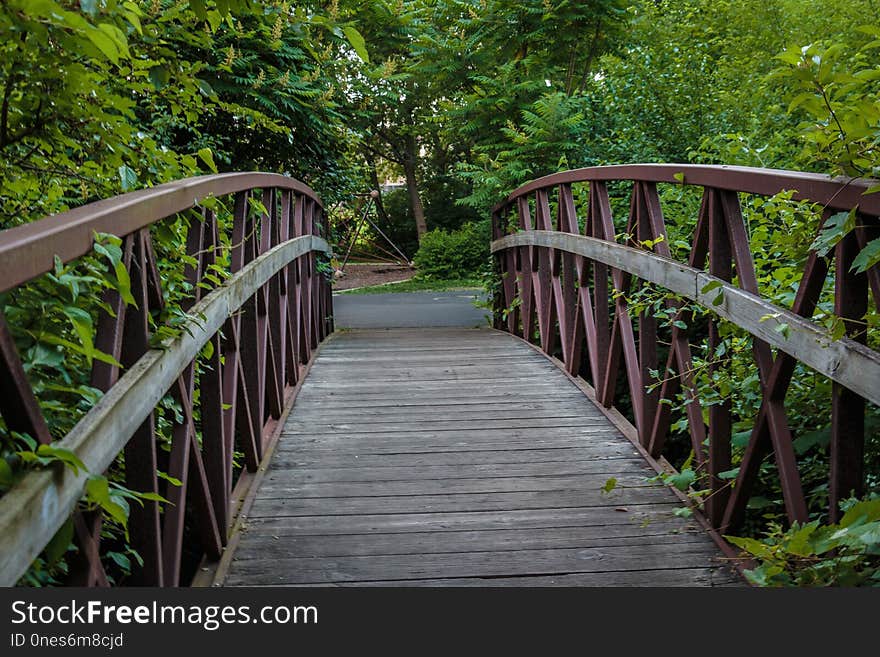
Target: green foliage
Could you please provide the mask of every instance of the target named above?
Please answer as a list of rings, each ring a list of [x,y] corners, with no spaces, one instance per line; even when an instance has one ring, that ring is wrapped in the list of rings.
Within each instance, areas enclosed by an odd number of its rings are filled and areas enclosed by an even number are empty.
[[[777,524],[764,540],[731,536],[725,537],[758,562],[757,568],[746,571],[747,578],[756,585],[776,587],[787,586],[880,586],[880,497],[858,501],[852,499],[841,505],[845,512],[839,523],[823,525],[816,521],[801,525],[795,522],[787,531]]]
[[[454,231],[449,232],[439,229],[427,233],[422,239],[419,250],[413,259],[421,277],[447,279],[458,278],[479,272],[487,266],[489,258],[489,237],[488,222],[469,223]]]

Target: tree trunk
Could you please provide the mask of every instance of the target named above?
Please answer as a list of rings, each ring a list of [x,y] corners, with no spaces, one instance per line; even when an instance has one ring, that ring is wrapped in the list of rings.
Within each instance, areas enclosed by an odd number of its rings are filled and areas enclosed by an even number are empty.
[[[405,155],[403,159],[403,164],[411,210],[415,219],[419,242],[427,231],[426,223],[423,206],[418,191],[416,176],[417,149],[415,140],[412,136],[407,136],[405,144]]]
[[[375,203],[378,217],[385,226],[390,226],[390,221],[384,206],[381,188],[376,169],[371,162],[369,167],[373,189],[379,194],[375,199]]]

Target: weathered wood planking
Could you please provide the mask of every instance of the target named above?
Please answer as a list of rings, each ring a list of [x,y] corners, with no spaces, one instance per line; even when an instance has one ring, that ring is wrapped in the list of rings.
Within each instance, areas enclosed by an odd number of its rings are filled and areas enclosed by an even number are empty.
[[[336,335],[326,344],[305,382],[241,529],[238,544],[221,576],[225,585],[548,586],[708,586],[740,583],[721,560],[719,550],[696,523],[673,515],[680,503],[670,490],[649,480],[655,473],[606,417],[548,360],[515,339],[496,331],[470,329],[359,330]],[[608,495],[601,489],[612,476],[619,486]]]

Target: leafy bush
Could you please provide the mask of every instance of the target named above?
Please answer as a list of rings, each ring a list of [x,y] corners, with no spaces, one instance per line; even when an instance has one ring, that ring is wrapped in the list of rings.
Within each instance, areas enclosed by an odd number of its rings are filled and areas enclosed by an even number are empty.
[[[754,569],[745,572],[750,582],[762,586],[855,586],[859,585],[880,586],[880,497],[861,501],[851,500],[841,506],[847,510],[838,524],[821,525],[819,520],[802,525],[795,522],[786,532],[779,525],[763,540],[727,536],[728,540],[756,559],[760,564]]]
[[[421,276],[446,279],[464,277],[465,275],[477,273],[486,267],[489,259],[489,247],[490,237],[488,220],[476,223],[466,223],[458,230],[448,232],[441,229],[430,231],[423,238],[414,260]]]

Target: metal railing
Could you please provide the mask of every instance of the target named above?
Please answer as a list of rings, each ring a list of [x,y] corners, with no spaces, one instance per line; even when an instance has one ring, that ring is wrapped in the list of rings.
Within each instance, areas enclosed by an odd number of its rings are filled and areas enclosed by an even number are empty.
[[[864,491],[865,401],[880,405],[880,353],[867,347],[866,313],[870,290],[874,303],[880,303],[880,266],[858,274],[851,265],[863,246],[880,234],[880,194],[864,194],[877,181],[836,179],[816,174],[738,167],[670,164],[595,167],[554,174],[521,186],[493,210],[493,250],[502,278],[494,316],[495,326],[538,344],[547,355],[559,354],[568,372],[589,379],[597,401],[607,409],[627,395],[637,441],[654,459],[663,457],[671,424],[670,400],[682,392],[686,397],[686,421],[695,464],[709,491],[703,509],[713,528],[732,533],[741,524],[763,460],[771,453],[775,458],[788,520],[805,522],[809,514],[784,402],[798,361],[832,380],[829,492],[829,518],[838,518],[838,501]],[[858,207],[856,226],[826,256],[810,251],[791,308],[781,308],[760,296],[749,234],[740,205],[740,194],[767,197],[789,190],[792,199],[818,204],[822,218]],[[690,338],[693,318],[682,297],[712,311],[706,332],[710,354],[721,344],[719,317],[750,333],[755,367],[760,379],[761,401],[734,483],[721,476],[732,471],[731,427],[734,420],[750,419],[732,417],[730,399],[709,405],[707,423],[695,386]],[[671,258],[658,183],[703,188],[687,263]],[[665,302],[674,320],[660,337],[654,312],[641,311],[634,328],[627,299],[648,283],[679,295]],[[838,340],[826,326],[812,319],[828,276],[833,276],[833,313],[842,320],[846,334]],[[609,184],[630,187],[627,228],[616,235]],[[572,186],[582,186],[589,197],[579,223]],[[626,378],[626,391],[617,388],[620,375]]]
[[[319,343],[333,330],[330,283],[318,269],[317,253],[329,252],[320,199],[308,186],[285,176],[261,173],[236,173],[196,177],[107,199],[0,233],[0,292],[10,290],[54,269],[56,258],[65,264],[92,252],[96,232],[122,237],[122,259],[135,303],[126,303],[118,290],[107,289],[93,342],[110,358],[94,361],[90,384],[105,393],[66,436],[54,441],[29,382],[6,319],[0,314],[0,410],[7,430],[28,434],[37,441],[72,451],[88,471],[69,468],[31,470],[0,498],[0,585],[14,584],[72,514],[78,553],[71,568],[70,584],[106,585],[108,581],[101,559],[102,513],[76,510],[89,474],[104,472],[123,453],[126,488],[163,497],[132,504],[128,525],[130,543],[144,563],[133,570],[131,583],[162,586],[183,584],[181,564],[184,548],[196,543],[208,558],[220,558],[235,513],[236,487],[244,485],[260,463]],[[188,223],[183,275],[193,294],[181,304],[186,316],[174,337],[150,349],[150,319],[166,302],[150,227],[194,207],[201,217]],[[169,394],[179,412],[171,421],[169,444],[157,450],[156,408]],[[231,221],[219,222],[214,200],[230,202]],[[216,268],[223,266],[228,277],[220,281]],[[160,466],[168,477],[158,478]],[[244,462],[235,466],[238,452]]]

